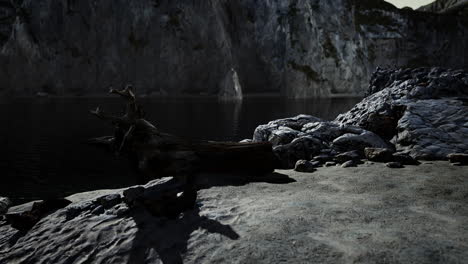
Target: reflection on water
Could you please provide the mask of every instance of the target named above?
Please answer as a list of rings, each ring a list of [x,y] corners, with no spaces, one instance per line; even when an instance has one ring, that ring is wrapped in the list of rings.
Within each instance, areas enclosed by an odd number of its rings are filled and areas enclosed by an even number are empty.
[[[62,196],[82,191],[104,188],[116,188],[136,184],[137,180],[124,160],[82,143],[86,140],[93,137],[113,134],[110,126],[88,114],[88,110],[100,105],[103,110],[110,112],[123,112],[122,102],[116,98],[84,98],[40,99],[34,98],[0,101],[0,121],[2,125],[0,132],[0,165],[2,181],[0,185],[0,196],[9,196],[17,203],[35,199]],[[251,138],[254,130],[259,125],[272,120],[296,115],[301,113],[314,115],[329,120],[352,107],[360,99],[352,98],[309,100],[290,100],[270,98],[248,98],[241,102],[219,102],[213,99],[140,99],[150,121],[163,131],[189,138],[230,141],[238,141],[245,138]]]

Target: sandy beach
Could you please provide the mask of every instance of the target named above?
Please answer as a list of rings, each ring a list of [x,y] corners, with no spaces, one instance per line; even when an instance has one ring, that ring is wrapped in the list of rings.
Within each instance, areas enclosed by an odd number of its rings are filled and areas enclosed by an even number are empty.
[[[1,263],[8,263],[365,263],[463,263],[468,257],[468,167],[453,166],[446,162],[426,162],[419,166],[407,166],[401,169],[389,169],[384,164],[368,162],[356,168],[323,167],[312,173],[300,173],[290,170],[279,170],[267,177],[240,180],[236,176],[231,179],[217,176],[201,176],[196,209],[185,213],[175,220],[154,217],[144,210],[129,210],[123,203],[97,213],[84,210],[70,218],[70,208],[81,206],[103,195],[122,192],[124,190],[109,190],[78,194],[68,197],[72,204],[44,218],[26,234],[19,234],[3,222],[0,227]],[[147,187],[163,184],[164,180],[150,182]],[[10,212],[24,208],[20,206],[11,208]]]

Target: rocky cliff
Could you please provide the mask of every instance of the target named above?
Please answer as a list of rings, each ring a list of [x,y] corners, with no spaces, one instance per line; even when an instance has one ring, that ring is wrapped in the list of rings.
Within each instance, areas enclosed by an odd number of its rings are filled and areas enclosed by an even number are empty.
[[[466,0],[437,0],[437,1],[419,8],[418,10],[422,11],[438,13],[459,13],[463,12],[464,14],[468,14],[468,1]]]
[[[293,98],[327,96],[338,94],[362,94],[376,66],[419,66],[436,65],[454,68],[467,68],[468,18],[464,16],[437,14],[399,9],[381,0],[305,0],[271,1],[239,0],[235,1],[219,0],[196,1],[142,0],[125,1],[121,0],[41,0],[0,0],[0,93],[7,93],[31,95],[41,91],[53,94],[86,95],[104,93],[110,85],[119,86],[126,83],[133,83],[139,93],[168,95],[199,94],[216,94],[232,87],[242,87],[242,94],[276,92]],[[227,78],[233,69],[237,78]],[[239,82],[229,83],[227,79]]]

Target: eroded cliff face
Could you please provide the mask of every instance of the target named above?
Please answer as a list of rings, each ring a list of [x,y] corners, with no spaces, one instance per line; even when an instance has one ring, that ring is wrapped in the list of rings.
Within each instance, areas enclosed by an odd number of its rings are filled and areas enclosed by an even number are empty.
[[[177,1],[161,0],[79,0],[15,0],[0,0],[0,93],[34,94],[40,91],[55,94],[86,95],[104,93],[110,85],[119,86],[132,82],[139,93],[168,95],[199,94],[216,94],[234,84],[226,84],[226,76],[235,69],[243,94],[279,92],[288,97],[294,98],[328,96],[336,94],[362,94],[376,66],[421,66],[436,65],[454,68],[467,68],[468,20],[465,16],[435,14],[398,9],[380,0],[296,0],[280,1],[236,0]]]

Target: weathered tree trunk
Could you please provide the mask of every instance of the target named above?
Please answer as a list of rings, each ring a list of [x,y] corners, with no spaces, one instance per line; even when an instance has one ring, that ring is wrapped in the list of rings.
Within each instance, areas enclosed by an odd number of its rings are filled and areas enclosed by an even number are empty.
[[[131,86],[119,91],[111,89],[109,93],[118,94],[127,101],[127,110],[125,116],[117,117],[103,113],[99,108],[91,112],[101,119],[111,121],[115,128],[114,136],[93,139],[91,143],[107,145],[119,153],[127,155],[134,164],[146,177],[157,178],[168,176],[186,176],[204,172],[229,173],[233,172],[263,174],[272,172],[275,168],[276,160],[271,143],[246,143],[199,141],[189,140],[161,132],[149,122],[145,120],[143,112],[137,104]]]

